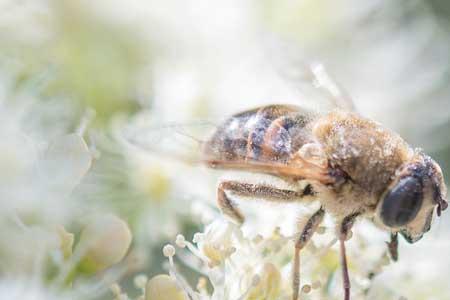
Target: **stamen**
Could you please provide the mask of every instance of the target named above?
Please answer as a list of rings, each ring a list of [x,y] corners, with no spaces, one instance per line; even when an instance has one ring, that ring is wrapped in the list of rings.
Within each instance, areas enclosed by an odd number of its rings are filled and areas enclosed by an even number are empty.
[[[320,280],[316,280],[318,281],[313,282],[311,287],[313,288],[311,289],[319,289],[322,285]]]
[[[203,241],[204,239],[204,234],[202,233],[195,233],[193,237],[193,242],[197,244],[198,243]]]
[[[148,280],[147,276],[143,274],[142,274],[135,276],[133,282],[135,287],[142,290],[145,290],[145,286]]]
[[[246,299],[249,294],[250,294],[251,290],[259,284],[261,279],[259,275],[254,275],[252,279],[251,284],[247,290],[246,290],[244,294],[241,295],[238,299],[238,300],[242,300]]]
[[[173,259],[176,253],[175,247],[171,244],[167,244],[163,249],[163,255],[168,258],[169,262],[169,273],[171,277],[175,279],[179,286],[189,295],[191,299],[195,300],[199,300],[199,299],[196,293],[195,293],[187,282],[182,275],[177,272],[175,266]]]
[[[176,241],[175,242],[177,246],[181,248],[185,248],[186,246],[186,242],[185,238],[182,234],[178,234],[176,238]]]
[[[207,292],[207,279],[204,277],[200,277],[198,280],[196,288],[201,294],[205,295],[209,294]]]
[[[86,131],[87,128],[92,121],[95,117],[96,114],[94,110],[92,109],[87,109],[83,116],[77,129],[76,130],[76,134],[82,137]]]
[[[311,286],[312,285],[306,284],[304,285],[303,285],[301,289],[302,293],[303,293],[307,294],[311,292],[312,289]]]
[[[118,297],[121,293],[122,293],[121,288],[117,283],[113,283],[110,287],[110,289],[114,296]]]
[[[176,251],[174,247],[170,244],[168,244],[163,247],[163,254],[164,256],[170,258],[168,259],[173,258],[174,254],[175,256]]]
[[[210,261],[205,255],[203,255],[199,249],[190,242],[185,240],[184,242],[185,248],[186,246],[193,255],[194,253],[194,255],[205,263],[207,264],[211,262]],[[195,241],[195,237],[194,235],[194,239]]]

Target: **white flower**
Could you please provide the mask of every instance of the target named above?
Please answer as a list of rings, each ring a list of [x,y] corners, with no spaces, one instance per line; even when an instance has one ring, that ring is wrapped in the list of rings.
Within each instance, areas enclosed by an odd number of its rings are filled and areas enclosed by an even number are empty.
[[[20,95],[12,99],[3,99],[7,96],[6,91],[11,87],[5,83],[0,88],[0,117],[2,124],[0,131],[0,167],[2,171],[0,175],[0,215],[10,219],[17,215],[23,217],[55,224],[63,223],[73,217],[78,211],[79,206],[71,196],[72,191],[81,181],[91,167],[92,157],[90,150],[82,136],[74,133],[68,133],[67,129],[70,119],[63,111],[71,108],[64,102],[57,104],[51,101],[47,103],[41,103],[30,95]],[[3,95],[1,88],[6,89]],[[65,115],[67,119],[61,120]],[[52,127],[47,125],[53,123]]]
[[[91,166],[91,154],[83,138],[75,134],[67,135],[56,138],[46,145],[41,140],[39,144],[24,134],[18,135],[14,134],[15,137],[22,136],[22,139],[9,139],[8,147],[3,147],[0,151],[0,159],[4,159],[15,171],[9,178],[0,184],[0,205],[4,214],[17,213],[24,216],[34,215],[47,222],[67,220],[67,216],[73,216],[76,211],[76,204],[70,197],[71,192],[80,182]],[[12,152],[8,148],[17,149],[14,153],[22,157],[14,158],[17,162],[6,156]]]
[[[104,294],[106,288],[88,284],[69,289],[68,288],[62,289],[61,287],[49,286],[44,283],[39,277],[29,278],[31,277],[13,277],[15,278],[4,277],[0,282],[0,300],[66,300],[83,299],[90,300],[99,299],[100,295]]]
[[[146,246],[151,246],[174,235],[180,231],[182,222],[191,219],[193,211],[193,203],[198,203],[200,199],[210,199],[213,195],[214,191],[203,187],[215,185],[214,178],[207,178],[197,169],[182,163],[162,158],[131,145],[124,135],[124,129],[139,129],[138,125],[133,123],[127,124],[128,120],[117,118],[113,124],[109,134],[100,134],[95,137],[95,142],[101,154],[80,189],[85,199],[108,208],[112,208],[126,216],[134,231],[134,236],[137,246],[147,251]]]
[[[66,300],[71,299],[63,295],[59,295],[54,291],[49,290],[42,286],[26,279],[22,279],[20,280],[4,280],[0,282],[0,300],[9,300],[13,299],[28,300]]]
[[[217,220],[206,227],[205,232],[195,234],[193,244],[180,235],[176,237],[176,244],[180,249],[176,251],[173,246],[166,246],[165,251],[170,263],[169,271],[171,279],[177,281],[177,286],[195,300],[236,300],[245,299],[250,300],[291,299],[291,273],[293,253],[292,237],[282,235],[279,230],[275,230],[272,235],[265,237],[257,235],[252,238],[246,236],[237,225],[221,220]],[[430,299],[445,299],[449,293],[431,273],[438,275],[443,272],[432,272],[429,261],[421,263],[419,258],[412,269],[410,259],[415,257],[406,251],[405,257],[395,264],[391,264],[383,241],[387,236],[369,222],[363,221],[355,226],[353,236],[347,243],[352,285],[352,294],[354,299],[399,299],[403,297],[410,299],[420,299],[421,295]],[[339,250],[333,237],[334,228],[319,231],[301,254],[301,293],[309,299],[341,299],[343,290],[340,265]],[[173,262],[175,256],[204,276],[199,278],[199,283],[195,289],[189,286]],[[439,246],[433,247],[440,252],[449,251],[448,242],[442,241]],[[428,257],[431,249],[421,251],[410,249],[419,257]],[[209,281],[213,288],[209,291],[205,280]]]
[[[219,220],[207,226],[204,233],[195,234],[195,243],[189,242],[178,236],[176,244],[181,247],[179,256],[173,250],[169,256],[170,264],[170,276],[194,299],[234,300],[241,299],[265,300],[274,299],[291,299],[291,265],[293,250],[292,238],[282,235],[277,229],[272,235],[265,237],[258,235],[252,238],[245,236],[239,227],[223,220]],[[331,240],[328,245],[323,245],[318,241],[312,241],[302,254],[302,292],[310,294],[311,299],[318,299],[327,294],[329,299],[338,298],[339,293],[328,287],[339,284],[338,254],[336,249],[332,247],[335,241]],[[175,266],[173,262],[173,256],[177,255],[186,264],[195,268],[196,264],[191,257],[187,256],[185,248],[201,262],[197,269],[200,273],[205,275],[213,287],[211,294],[200,283],[196,291],[187,285],[185,280]],[[355,282],[353,292],[356,294],[363,291],[367,286],[364,272],[352,269]]]

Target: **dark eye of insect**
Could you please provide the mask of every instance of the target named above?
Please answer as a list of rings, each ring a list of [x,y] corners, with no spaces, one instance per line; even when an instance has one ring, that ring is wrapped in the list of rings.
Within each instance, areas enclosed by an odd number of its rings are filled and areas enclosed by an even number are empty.
[[[406,225],[415,218],[421,207],[423,199],[423,194],[422,185],[418,178],[411,177],[407,177],[400,180],[397,184],[385,197],[382,204],[380,216],[384,224],[391,227],[398,227]]]

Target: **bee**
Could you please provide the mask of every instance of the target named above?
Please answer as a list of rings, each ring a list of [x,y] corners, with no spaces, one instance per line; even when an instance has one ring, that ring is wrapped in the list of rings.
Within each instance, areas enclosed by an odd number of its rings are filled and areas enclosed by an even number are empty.
[[[237,170],[274,175],[287,182],[292,189],[264,184],[257,184],[234,180],[220,181],[217,190],[217,204],[223,213],[241,225],[246,219],[235,203],[234,199],[259,199],[280,203],[319,201],[321,206],[308,220],[296,239],[293,266],[293,300],[298,299],[300,278],[300,252],[307,244],[327,213],[339,221],[337,231],[340,244],[344,294],[346,300],[350,299],[350,284],[345,247],[345,243],[356,218],[370,218],[375,224],[391,233],[391,240],[387,246],[393,260],[397,260],[398,233],[410,243],[417,242],[430,229],[435,207],[438,215],[447,208],[446,189],[441,169],[435,161],[420,150],[412,148],[396,133],[352,111],[341,109],[335,109],[325,114],[318,114],[298,106],[286,105],[269,105],[238,113],[226,120],[203,145],[202,159],[210,168]],[[323,71],[317,74],[319,81],[330,88],[341,101],[346,99]]]
[[[310,216],[295,241],[292,282],[293,294],[292,299],[297,300],[299,296],[300,276],[300,254],[316,231],[327,213],[338,220],[336,230],[340,246],[343,281],[345,300],[350,300],[350,284],[345,245],[355,221],[359,218],[367,218],[391,234],[388,250],[394,262],[398,257],[398,233],[410,243],[417,242],[430,229],[434,211],[439,215],[448,207],[446,199],[447,191],[441,169],[435,161],[419,149],[412,148],[398,134],[355,112],[353,103],[343,90],[328,75],[322,66],[311,69],[315,85],[325,90],[334,100],[336,108],[326,113],[318,113],[295,105],[269,105],[238,113],[225,120],[206,141],[202,143],[201,161],[211,168],[269,174],[287,182],[286,186],[250,183],[242,180],[222,180],[217,186],[217,204],[222,213],[238,224],[245,222],[245,217],[234,200],[250,200],[255,199],[278,203],[303,203],[318,201],[321,207]]]

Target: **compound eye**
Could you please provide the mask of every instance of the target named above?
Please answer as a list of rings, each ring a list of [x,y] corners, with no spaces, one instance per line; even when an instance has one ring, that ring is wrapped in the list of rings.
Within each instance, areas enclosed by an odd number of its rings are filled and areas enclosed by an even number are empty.
[[[380,216],[384,224],[390,227],[400,227],[406,225],[414,219],[418,213],[422,205],[423,199],[423,189],[420,180],[411,176],[403,178],[397,183],[392,190],[388,192],[383,201],[381,209]]]

